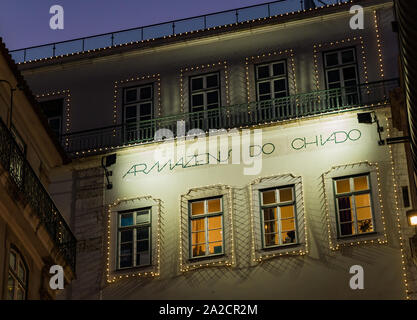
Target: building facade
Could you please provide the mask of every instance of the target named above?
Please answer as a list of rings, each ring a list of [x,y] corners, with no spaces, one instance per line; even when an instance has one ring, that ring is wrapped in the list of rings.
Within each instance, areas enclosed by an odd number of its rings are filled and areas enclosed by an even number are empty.
[[[210,25],[212,16],[204,16],[204,27],[181,32],[186,22],[169,25],[174,31],[169,35],[145,28],[130,31],[130,37],[142,36],[138,40],[121,44],[123,33],[112,33],[110,46],[89,47],[95,38],[82,40],[82,50],[67,53],[59,44],[53,45],[53,57],[28,58],[34,51],[25,49],[20,68],[43,108],[52,129],[60,135],[62,145],[72,159],[71,163],[54,169],[51,175],[52,197],[67,218],[79,241],[77,251],[77,278],[61,297],[73,299],[276,299],[314,298],[331,299],[396,299],[415,298],[415,269],[407,240],[413,233],[406,220],[405,211],[413,207],[404,145],[388,145],[387,139],[403,135],[394,124],[389,92],[399,87],[397,36],[390,28],[394,17],[392,0],[362,1],[358,0],[274,15],[275,5],[269,4],[267,17],[252,19],[245,10],[236,11],[236,23]],[[364,29],[350,29],[350,7],[359,3],[364,9]],[[364,289],[351,289],[351,266],[360,266],[364,272]]]
[[[50,266],[59,265],[63,268],[65,286],[75,278],[75,265],[76,241],[64,218],[49,195],[50,173],[53,168],[60,167],[69,161],[62,147],[55,141],[36,101],[0,38],[0,296],[0,300],[54,299],[57,292],[50,288]]]

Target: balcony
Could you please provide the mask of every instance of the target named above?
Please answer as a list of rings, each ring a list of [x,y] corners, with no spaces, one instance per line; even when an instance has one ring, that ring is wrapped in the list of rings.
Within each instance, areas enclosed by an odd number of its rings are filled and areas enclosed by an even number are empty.
[[[398,78],[349,87],[316,91],[298,94],[276,99],[221,107],[216,109],[197,112],[186,113],[133,123],[125,123],[121,125],[111,126],[71,133],[61,136],[61,142],[66,151],[75,157],[87,154],[102,153],[114,148],[153,141],[156,132],[160,129],[169,129],[176,138],[182,133],[177,131],[178,121],[183,121],[185,132],[191,129],[200,129],[206,132],[212,129],[227,129],[245,127],[272,123],[322,114],[337,113],[368,107],[373,107],[383,105],[389,102],[389,92],[399,86]]]
[[[8,129],[0,118],[0,163],[4,169],[8,172],[11,179],[26,202],[36,214],[47,231],[53,242],[62,256],[75,274],[76,248],[76,240],[69,227],[35,173]]]
[[[234,25],[273,17],[280,17],[291,14],[302,12],[304,7],[303,0],[299,1],[293,0],[277,0],[272,2],[209,14],[145,26],[109,33],[86,37],[10,51],[13,58],[16,63],[29,62],[47,58],[68,56],[111,47],[116,47],[136,43],[141,43],[160,38],[172,37],[197,31],[209,30],[211,28]],[[327,0],[318,2],[324,7],[327,7],[339,5],[350,2],[350,0]]]

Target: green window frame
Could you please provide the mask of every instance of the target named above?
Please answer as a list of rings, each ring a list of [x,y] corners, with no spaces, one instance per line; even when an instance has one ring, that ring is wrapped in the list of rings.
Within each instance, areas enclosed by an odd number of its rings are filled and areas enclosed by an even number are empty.
[[[190,258],[199,258],[215,256],[224,254],[224,228],[223,197],[215,197],[209,198],[189,201],[189,224]]]
[[[296,208],[295,189],[295,185],[288,185],[260,190],[260,204],[261,210],[260,214],[261,218],[262,240],[262,248],[271,248],[298,244],[297,213]]]
[[[151,265],[152,259],[152,237],[151,208],[142,208],[132,210],[122,211],[118,213],[118,236],[117,259],[117,269],[123,269],[147,266]]]
[[[9,254],[9,262],[7,288],[7,300],[26,300],[27,296],[28,282],[28,269],[24,259],[17,249],[11,248]]]

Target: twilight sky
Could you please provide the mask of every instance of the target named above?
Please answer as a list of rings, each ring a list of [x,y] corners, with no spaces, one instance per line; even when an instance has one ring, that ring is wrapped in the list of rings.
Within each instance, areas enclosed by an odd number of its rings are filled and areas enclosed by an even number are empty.
[[[268,2],[267,0],[144,0],[1,0],[0,21],[0,34],[9,50],[17,49],[54,42],[125,29],[210,13]],[[50,7],[55,4],[64,7],[64,30],[50,30],[49,21],[52,16],[49,12]],[[286,0],[293,5],[299,6],[300,0]]]

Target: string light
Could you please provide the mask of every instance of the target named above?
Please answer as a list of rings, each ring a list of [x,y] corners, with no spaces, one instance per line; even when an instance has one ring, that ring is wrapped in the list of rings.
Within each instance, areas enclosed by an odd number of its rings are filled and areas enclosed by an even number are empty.
[[[179,269],[182,273],[204,267],[214,267],[223,266],[232,267],[236,265],[235,256],[234,233],[232,194],[232,187],[227,185],[219,184],[214,184],[191,189],[184,195],[180,195],[180,204],[179,233]],[[187,254],[188,250],[183,250],[183,246],[188,248],[189,243],[184,243],[183,238],[188,239],[188,228],[183,228],[183,216],[188,218],[188,201],[192,199],[190,194],[194,192],[200,193],[205,192],[216,193],[216,195],[221,195],[227,198],[228,207],[226,212],[229,216],[229,224],[228,233],[230,236],[230,256],[226,255],[221,258],[214,257],[215,261],[204,263],[198,260],[185,262],[187,259]]]
[[[298,255],[302,256],[308,254],[308,234],[307,219],[305,210],[304,199],[304,195],[301,176],[296,176],[290,173],[286,173],[288,174],[283,174],[267,176],[258,178],[251,182],[249,186],[250,217],[251,230],[252,236],[251,254],[252,262],[261,262],[264,260],[273,258],[279,256]],[[259,184],[266,180],[282,179],[287,177],[290,177],[291,180],[296,180],[295,185],[296,185],[295,189],[300,189],[301,193],[300,201],[301,201],[301,210],[295,210],[299,213],[296,215],[300,215],[300,212],[303,212],[304,232],[304,243],[300,242],[299,244],[299,249],[294,250],[294,248],[289,249],[285,247],[277,247],[274,253],[270,253],[260,252],[257,255],[256,245],[257,244],[254,224],[256,219],[254,211],[255,203],[253,194],[257,194],[258,189],[254,189],[254,186]]]
[[[376,37],[378,54],[378,59],[380,70],[380,75],[381,79],[384,79],[384,73],[383,58],[381,42],[381,36],[379,32],[379,27],[378,22],[377,11],[375,10],[373,11],[374,15],[374,28],[376,33]]]
[[[410,292],[408,286],[407,263],[405,253],[405,239],[402,233],[401,219],[399,205],[398,201],[397,186],[395,175],[395,166],[392,148],[392,145],[388,145],[390,157],[391,173],[394,195],[394,202],[396,214],[399,240],[400,245],[401,263],[401,273],[403,277],[403,281],[404,285],[406,299],[409,300],[410,298]],[[390,121],[389,123],[388,117],[385,117],[387,130],[387,138],[388,140],[391,136]]]
[[[211,29],[215,30],[217,28],[221,29],[222,27],[228,29],[234,28],[235,26],[269,20],[273,20],[280,21],[280,18],[291,15],[300,15],[308,13],[312,11],[317,11],[332,7],[336,7],[337,6],[342,8],[350,6],[353,0],[346,2],[340,2],[336,4],[318,6],[313,9],[311,8],[307,10],[299,10],[285,13],[281,14],[272,15],[269,17],[254,19],[238,22],[232,24],[221,26],[204,28],[177,34],[163,36],[159,38],[155,38],[137,41],[132,41],[120,44],[116,44],[109,46],[100,48],[92,49],[54,56],[50,57],[35,59],[31,59],[27,61],[19,62],[16,64],[26,64],[43,61],[60,59],[66,57],[70,57],[76,55],[82,55],[87,54],[91,52],[99,52],[119,47],[124,47],[130,45],[134,45],[152,42],[157,41],[163,39],[175,37],[180,36],[185,36],[189,34],[207,31]]]
[[[161,246],[161,232],[162,234],[161,222],[163,202],[161,199],[157,199],[150,196],[143,196],[139,197],[118,199],[112,203],[108,205],[107,226],[107,247],[106,270],[107,283],[113,283],[118,279],[127,278],[130,276],[147,276],[156,277],[160,275],[160,268]],[[126,272],[122,274],[117,273],[117,274],[112,275],[110,260],[112,255],[111,236],[112,235],[111,228],[111,216],[112,212],[117,212],[114,208],[118,206],[122,203],[134,202],[143,201],[153,201],[157,207],[157,225],[156,254],[156,264],[154,260],[151,271],[141,272],[135,272],[131,270],[126,270]]]
[[[64,99],[65,113],[65,133],[70,133],[71,117],[70,119],[71,113],[71,94],[69,89],[64,89],[66,90],[61,90],[52,92],[48,92],[39,94],[36,94],[36,98],[41,100],[45,98],[56,97],[61,97]],[[69,141],[67,136],[65,142],[66,147],[70,146],[69,145]]]

